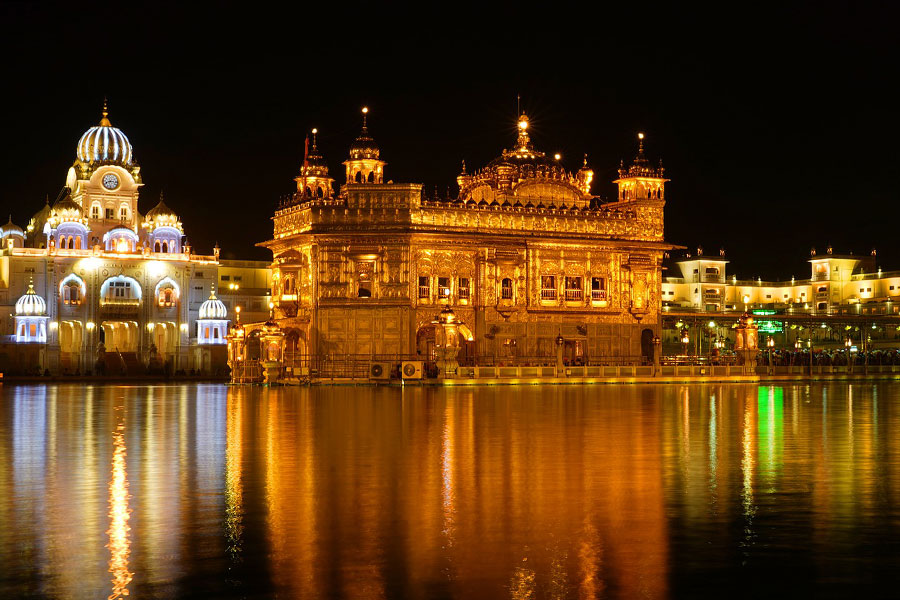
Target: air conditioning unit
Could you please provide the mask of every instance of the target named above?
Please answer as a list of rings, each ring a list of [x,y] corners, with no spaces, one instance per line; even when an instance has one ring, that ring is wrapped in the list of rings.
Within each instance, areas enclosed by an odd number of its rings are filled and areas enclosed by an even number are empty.
[[[403,361],[401,371],[403,380],[416,379],[422,379],[424,374],[424,361]]]
[[[369,379],[386,380],[390,378],[391,367],[389,363],[379,362],[371,362],[369,370]]]

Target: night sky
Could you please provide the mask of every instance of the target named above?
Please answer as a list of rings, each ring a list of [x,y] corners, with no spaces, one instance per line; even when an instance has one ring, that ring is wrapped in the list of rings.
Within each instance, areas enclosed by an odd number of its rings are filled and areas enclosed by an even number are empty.
[[[129,135],[145,180],[139,210],[147,212],[164,189],[167,204],[180,214],[195,251],[207,254],[217,240],[227,258],[271,258],[269,253],[253,245],[271,236],[271,216],[279,197],[292,191],[308,129],[319,128],[319,145],[338,183],[343,181],[343,159],[360,126],[360,107],[370,106],[369,128],[388,162],[386,179],[424,183],[428,193],[453,194],[461,159],[474,170],[514,144],[517,93],[532,122],[532,138],[539,150],[562,153],[564,163],[574,172],[586,151],[595,173],[594,192],[610,199],[619,160],[634,157],[637,131],[645,131],[648,157],[663,160],[668,177],[665,235],[670,242],[715,253],[724,246],[733,271],[743,278],[807,277],[809,248],[868,254],[874,246],[885,270],[900,269],[900,254],[895,235],[898,223],[898,53],[897,18],[889,4],[720,4],[718,9],[689,13],[642,4],[630,10],[581,9],[557,3],[500,5],[496,8],[443,3],[444,12],[345,4],[330,14],[246,3],[243,12],[217,5],[189,9],[163,3],[125,9],[78,9],[47,4],[0,4],[3,137],[0,200],[20,226],[62,187],[80,135],[99,120],[103,96],[109,96],[111,122]]]

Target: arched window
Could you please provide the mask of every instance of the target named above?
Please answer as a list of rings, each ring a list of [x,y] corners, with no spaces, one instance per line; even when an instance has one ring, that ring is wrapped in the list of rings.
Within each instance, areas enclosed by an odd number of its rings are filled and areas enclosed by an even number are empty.
[[[75,249],[81,249],[82,247],[82,239],[80,236],[75,238]]]
[[[357,171],[355,175],[355,179],[356,183],[360,183],[363,181],[363,177],[361,171]]]
[[[128,211],[127,207],[122,207],[120,208],[120,212],[119,214],[120,220],[127,220],[128,216]]]
[[[159,253],[161,250],[161,245],[159,241],[156,241],[154,245],[154,252]]]
[[[168,246],[167,242],[164,241],[162,244],[162,252],[164,253],[168,253]]]
[[[375,179],[374,178],[374,171],[370,171],[368,175],[367,180],[370,183],[374,183]]]
[[[81,287],[77,281],[71,281],[63,286],[63,303],[67,305],[76,305],[80,304],[82,300],[81,293]]]
[[[513,290],[512,279],[508,278],[504,278],[501,282],[501,298],[507,300],[513,299]]]
[[[170,278],[166,277],[157,284],[155,290],[156,298],[158,306],[163,307],[171,307],[176,305],[179,295],[177,284]]]
[[[213,338],[215,339],[219,339],[219,332],[218,328],[214,328],[213,331]]]
[[[91,218],[94,219],[100,219],[100,208],[99,204],[93,204],[91,208]]]
[[[324,196],[324,191],[322,187],[318,187],[317,186],[316,195],[319,198],[323,198]]]
[[[107,279],[101,286],[100,295],[100,301],[101,305],[115,304],[128,305],[139,305],[142,295],[142,291],[140,286],[137,281],[129,277],[122,275]]]
[[[305,189],[306,196],[308,197],[312,197],[312,192],[310,187],[308,185]]]

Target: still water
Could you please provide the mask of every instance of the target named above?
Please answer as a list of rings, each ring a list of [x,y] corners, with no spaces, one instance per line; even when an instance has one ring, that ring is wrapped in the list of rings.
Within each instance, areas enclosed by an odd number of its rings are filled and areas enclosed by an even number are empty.
[[[0,598],[632,598],[703,597],[897,597],[900,566],[900,383],[819,385],[583,386],[440,388],[153,386],[1,386],[0,398]]]

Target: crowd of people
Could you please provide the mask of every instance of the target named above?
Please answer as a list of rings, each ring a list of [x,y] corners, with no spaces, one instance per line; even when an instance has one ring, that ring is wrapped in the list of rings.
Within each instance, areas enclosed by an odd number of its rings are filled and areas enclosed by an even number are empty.
[[[783,349],[775,349],[770,351],[762,348],[758,353],[756,358],[758,366],[769,366],[769,355],[771,351],[771,366],[793,366],[810,364],[810,353],[807,348],[799,351]],[[857,365],[900,365],[900,349],[875,349],[873,350],[856,352],[852,352],[852,364]],[[813,366],[848,366],[851,361],[851,353],[843,349],[813,349]]]

